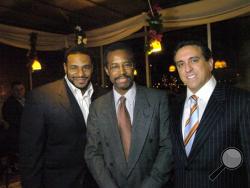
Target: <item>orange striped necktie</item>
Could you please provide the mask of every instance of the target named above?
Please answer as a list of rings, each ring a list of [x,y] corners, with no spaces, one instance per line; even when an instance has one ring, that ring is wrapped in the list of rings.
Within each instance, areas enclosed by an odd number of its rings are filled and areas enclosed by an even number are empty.
[[[131,142],[131,135],[132,129],[130,117],[128,111],[126,107],[126,98],[123,96],[121,96],[119,100],[120,100],[120,104],[119,104],[117,113],[118,125],[120,135],[123,147],[124,153],[126,160],[128,160],[129,153]]]
[[[199,119],[198,98],[196,95],[192,95],[189,99],[191,103],[190,114],[190,115],[185,124],[184,133],[184,142],[185,150],[188,157],[191,150],[195,135],[197,129],[199,124]]]

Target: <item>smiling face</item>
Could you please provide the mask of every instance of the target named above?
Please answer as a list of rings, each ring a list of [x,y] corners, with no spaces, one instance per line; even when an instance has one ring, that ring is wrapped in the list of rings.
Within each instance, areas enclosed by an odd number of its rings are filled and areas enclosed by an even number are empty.
[[[66,64],[65,62],[64,65],[65,74],[67,75],[67,77],[72,84],[83,92],[85,91],[88,86],[89,82],[90,82],[93,71],[93,67],[89,55],[80,53],[75,53],[77,54],[72,54],[68,55]]]
[[[180,78],[185,85],[194,93],[195,93],[210,79],[212,75],[211,72],[213,68],[213,59],[206,60],[204,56],[200,47],[195,45],[188,45],[179,49],[176,53],[174,58]]]
[[[105,70],[110,79],[110,80],[113,84],[116,91],[122,95],[123,95],[130,89],[133,84],[134,76],[133,71],[134,73],[134,65],[132,59],[131,54],[129,53],[125,50],[118,50],[120,49],[109,52],[107,55],[107,67],[105,67]]]

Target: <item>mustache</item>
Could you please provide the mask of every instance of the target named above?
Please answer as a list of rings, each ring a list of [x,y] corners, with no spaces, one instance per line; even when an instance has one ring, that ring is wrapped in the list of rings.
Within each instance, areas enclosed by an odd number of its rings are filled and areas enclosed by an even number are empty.
[[[132,78],[130,76],[126,75],[122,75],[114,79],[116,81],[117,80],[125,77],[126,78],[132,80]]]
[[[82,76],[75,76],[71,78],[79,78],[88,79],[90,77]]]

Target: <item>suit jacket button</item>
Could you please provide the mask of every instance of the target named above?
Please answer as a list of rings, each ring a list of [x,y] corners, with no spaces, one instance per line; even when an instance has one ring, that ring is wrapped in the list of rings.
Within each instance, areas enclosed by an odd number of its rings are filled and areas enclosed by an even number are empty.
[[[152,143],[153,141],[153,139],[151,137],[149,140],[149,143]]]
[[[109,163],[111,167],[113,167],[113,163],[111,162]]]
[[[109,143],[107,142],[106,141],[106,146],[109,147]]]

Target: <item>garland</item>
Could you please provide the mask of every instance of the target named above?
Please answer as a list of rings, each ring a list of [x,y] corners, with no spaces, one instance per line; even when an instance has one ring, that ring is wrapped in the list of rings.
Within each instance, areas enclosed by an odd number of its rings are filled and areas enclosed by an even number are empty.
[[[162,42],[160,41],[162,41],[163,34],[161,32],[163,27],[162,22],[161,14],[158,12],[162,9],[157,5],[154,5],[152,8],[149,2],[150,11],[148,11],[148,15],[149,19],[147,19],[147,20],[149,27],[148,37],[149,37],[147,48],[148,53],[149,52],[151,51],[153,47],[149,45],[154,41]]]

